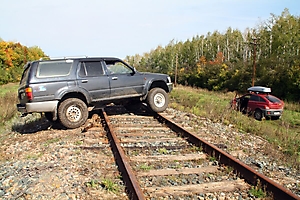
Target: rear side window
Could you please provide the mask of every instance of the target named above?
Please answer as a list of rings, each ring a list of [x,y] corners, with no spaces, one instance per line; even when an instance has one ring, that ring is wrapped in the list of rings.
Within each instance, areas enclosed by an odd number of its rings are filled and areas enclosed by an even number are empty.
[[[260,102],[265,102],[265,101],[262,97],[255,95],[251,95],[251,96],[250,100]]]
[[[259,97],[259,101],[262,102],[266,102],[266,100],[261,97]]]
[[[266,97],[270,102],[275,103],[281,103],[281,101],[277,98],[271,95],[267,95]]]
[[[37,77],[40,78],[46,77],[61,76],[65,76],[69,74],[73,61],[71,60],[65,60],[61,61],[52,61],[40,62],[37,69]]]
[[[25,84],[25,83],[28,78],[29,72],[31,70],[29,70],[31,66],[30,63],[28,63],[23,67],[26,69],[24,69],[20,83],[21,84]]]
[[[102,66],[100,62],[100,61],[90,61],[88,62],[81,62],[80,67],[79,76],[82,77],[95,77],[100,76],[104,74]]]
[[[259,101],[259,96],[253,95],[251,95],[250,100],[255,101]]]

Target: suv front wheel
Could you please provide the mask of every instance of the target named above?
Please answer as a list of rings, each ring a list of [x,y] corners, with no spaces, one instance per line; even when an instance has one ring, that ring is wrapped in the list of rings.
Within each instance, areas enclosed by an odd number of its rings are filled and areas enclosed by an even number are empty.
[[[165,90],[164,90],[160,88],[154,88],[152,89],[151,89],[147,97],[147,102],[151,109],[155,112],[163,112],[167,108],[169,101],[169,97]]]
[[[61,124],[67,128],[74,129],[72,128],[77,128],[84,124],[86,121],[88,117],[88,111],[87,106],[82,100],[75,98],[71,98],[64,100],[60,105],[58,109],[58,116],[61,123]]]

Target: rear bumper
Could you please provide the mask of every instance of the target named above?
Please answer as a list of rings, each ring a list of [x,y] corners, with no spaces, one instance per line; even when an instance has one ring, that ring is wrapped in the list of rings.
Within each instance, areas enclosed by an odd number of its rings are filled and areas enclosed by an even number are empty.
[[[17,104],[17,110],[22,113],[30,113],[39,112],[37,113],[44,112],[54,112],[56,110],[58,103],[58,101],[47,101],[43,102],[34,102],[23,104]]]

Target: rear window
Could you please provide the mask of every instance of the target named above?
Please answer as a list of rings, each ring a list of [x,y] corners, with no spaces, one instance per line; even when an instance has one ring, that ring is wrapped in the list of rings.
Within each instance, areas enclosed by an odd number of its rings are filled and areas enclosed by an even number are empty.
[[[266,97],[270,102],[275,103],[281,103],[281,101],[277,98],[273,96],[269,95],[266,96]]]
[[[37,69],[37,77],[40,78],[46,77],[61,76],[65,76],[69,74],[73,61],[74,60],[65,60],[61,61],[52,61],[40,62]]]

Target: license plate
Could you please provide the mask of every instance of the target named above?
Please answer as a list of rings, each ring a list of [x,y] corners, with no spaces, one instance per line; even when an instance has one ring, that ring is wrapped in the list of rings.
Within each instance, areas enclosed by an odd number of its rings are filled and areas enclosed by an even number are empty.
[[[280,112],[274,112],[274,115],[280,115]]]

